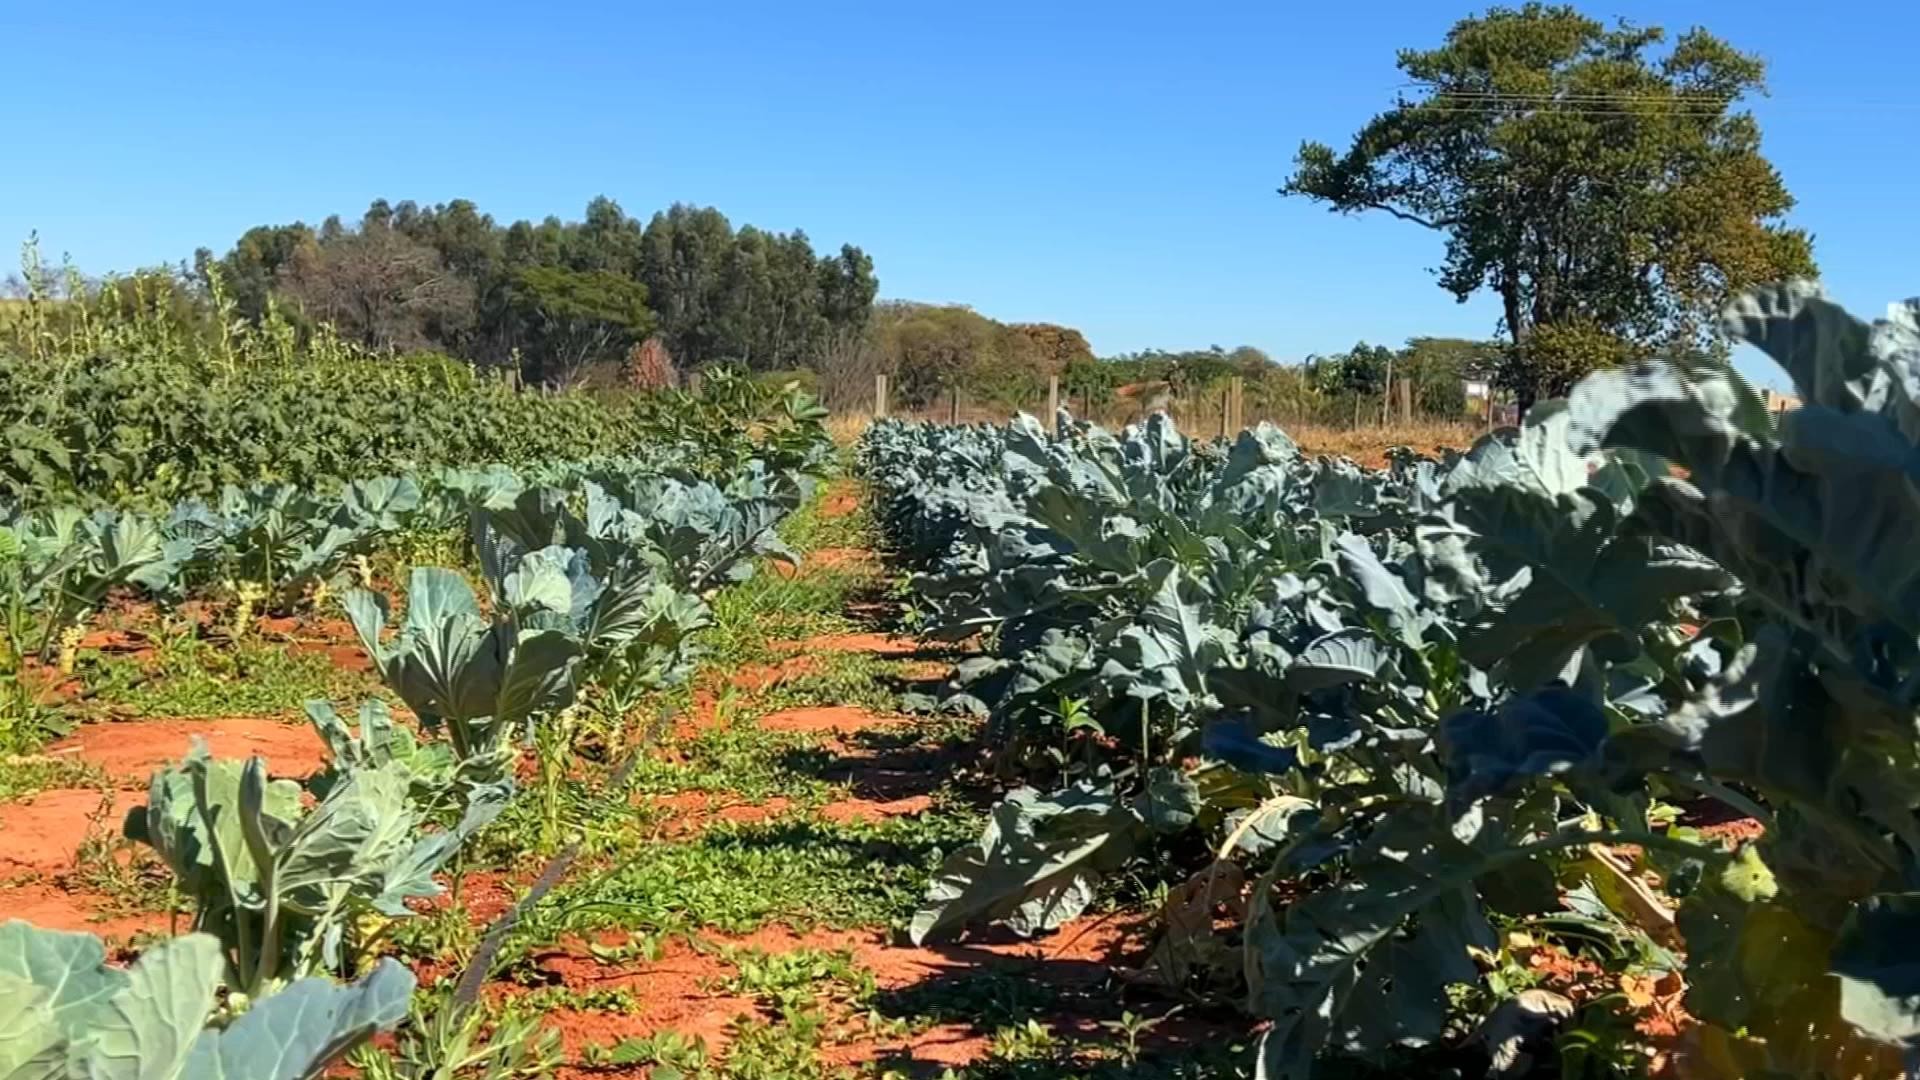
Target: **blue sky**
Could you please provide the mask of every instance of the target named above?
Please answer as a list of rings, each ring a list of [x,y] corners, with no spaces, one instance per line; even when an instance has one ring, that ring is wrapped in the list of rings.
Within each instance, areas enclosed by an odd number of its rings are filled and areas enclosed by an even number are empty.
[[[466,196],[500,219],[577,214],[601,192],[642,216],[675,200],[717,205],[737,223],[806,230],[817,244],[859,243],[875,257],[884,297],[963,302],[1003,320],[1052,320],[1083,328],[1099,352],[1252,343],[1282,359],[1419,334],[1490,334],[1492,303],[1456,304],[1425,271],[1442,256],[1437,234],[1379,217],[1341,217],[1275,194],[1303,137],[1341,144],[1392,96],[1396,48],[1436,44],[1451,21],[1478,8],[1429,0],[1363,4],[978,2],[966,5],[791,3],[328,5],[327,11],[254,2],[243,5],[13,4],[0,9],[0,66],[9,81],[5,166],[0,168],[0,239],[40,232],[44,249],[94,272],[184,258],[202,244],[222,251],[250,224],[357,214],[375,196],[431,202]],[[1769,152],[1801,203],[1792,220],[1812,230],[1829,287],[1859,312],[1877,314],[1889,300],[1919,292],[1920,96],[1911,89],[1911,44],[1920,38],[1920,4],[1608,1],[1582,10],[1680,29],[1697,22],[1770,60],[1773,98],[1757,102]]]

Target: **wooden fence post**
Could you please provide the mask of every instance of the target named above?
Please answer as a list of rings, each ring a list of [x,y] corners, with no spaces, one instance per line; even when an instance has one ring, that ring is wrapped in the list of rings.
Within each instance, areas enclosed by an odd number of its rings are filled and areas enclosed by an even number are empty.
[[[1410,425],[1413,418],[1413,388],[1411,380],[1403,377],[1399,383],[1400,403],[1400,410],[1403,423]]]
[[[874,384],[874,399],[873,414],[876,419],[885,419],[888,414],[888,376],[883,373],[876,373]]]
[[[1391,405],[1395,388],[1394,375],[1394,356],[1389,353],[1382,405],[1381,422],[1384,427],[1391,421]]]
[[[1238,375],[1230,380],[1231,412],[1232,429],[1229,433],[1229,438],[1246,427],[1244,411],[1244,379]]]
[[[950,426],[958,426],[960,414],[960,390],[956,385],[951,391],[948,422]]]
[[[1048,389],[1048,406],[1045,420],[1046,424],[1052,424],[1058,413],[1060,402],[1060,388],[1058,375],[1050,375]]]
[[[1219,434],[1222,439],[1230,438],[1231,434],[1230,426],[1232,415],[1232,397],[1233,391],[1231,381],[1222,390]]]

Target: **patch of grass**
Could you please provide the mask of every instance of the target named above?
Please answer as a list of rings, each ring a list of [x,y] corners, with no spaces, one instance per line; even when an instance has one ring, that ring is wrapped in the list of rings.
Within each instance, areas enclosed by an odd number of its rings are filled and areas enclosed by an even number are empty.
[[[1035,1018],[1062,1011],[1068,1005],[1059,988],[1034,979],[1026,968],[1011,967],[1003,969],[984,969],[958,972],[952,976],[915,984],[884,994],[875,1003],[875,1008],[888,1015],[919,1025],[946,1023],[963,1023],[984,1029],[1023,1024]]]
[[[750,580],[720,593],[714,600],[715,623],[702,637],[712,652],[711,662],[723,668],[772,661],[777,655],[771,643],[849,631],[854,625],[845,613],[851,601],[881,590],[883,573],[876,563],[858,563],[827,566],[804,563],[805,555],[829,548],[873,548],[874,530],[864,510],[830,517],[821,511],[830,489],[824,485],[811,501],[781,523],[780,535],[804,560],[798,572],[763,565]]]
[[[816,569],[797,576],[785,576],[763,567],[752,579],[720,593],[713,602],[714,624],[701,633],[700,643],[709,650],[708,663],[727,671],[749,663],[769,663],[781,655],[773,643],[847,631],[854,627],[844,613],[849,601],[869,588],[871,577],[865,570],[843,567]]]
[[[818,748],[816,737],[799,733],[767,731],[743,715],[735,715],[676,745],[678,761],[661,754],[646,754],[633,772],[632,791],[657,796],[693,791],[724,792],[757,802],[778,796],[803,801],[818,801],[826,798],[832,787],[808,773],[807,766],[823,767],[831,758]]]
[[[793,708],[835,705],[855,706],[877,712],[897,712],[900,694],[897,688],[905,682],[905,663],[860,652],[824,651],[810,655],[810,665],[804,670],[782,679],[755,696],[754,705],[767,712]]]
[[[603,987],[582,989],[559,984],[540,987],[508,999],[502,1014],[507,1017],[538,1015],[557,1010],[627,1013],[639,1011],[640,1003],[633,990],[626,987]]]
[[[734,975],[720,982],[716,988],[731,995],[753,997],[768,1007],[786,1009],[826,1000],[852,1007],[863,1007],[878,992],[874,973],[855,962],[850,952],[803,947],[776,954],[755,948],[722,947],[721,955],[736,968]]]
[[[0,802],[12,801],[39,792],[53,789],[110,786],[107,775],[96,765],[72,756],[25,755],[0,757]]]
[[[101,895],[106,901],[99,914],[107,917],[173,911],[183,902],[171,872],[150,848],[124,838],[121,831],[122,819],[115,812],[115,793],[110,789],[102,789],[99,806],[89,815],[87,831],[76,853],[74,869],[62,878],[63,886]]]
[[[781,524],[781,536],[797,550],[810,551],[831,548],[856,548],[875,549],[877,532],[859,486],[844,481],[823,485],[810,502]],[[824,511],[828,501],[843,500],[849,496],[859,500],[850,512],[829,515]]]
[[[1115,1030],[1095,1039],[1066,1035],[1039,1021],[1031,1020],[995,1029],[985,1060],[940,1073],[940,1080],[1242,1080],[1253,1075],[1252,1041],[1211,1041],[1205,1045],[1146,1052],[1126,1032]],[[896,1063],[883,1059],[874,1065],[881,1080],[900,1080],[915,1074],[892,1067]]]
[[[247,638],[227,647],[191,634],[164,638],[153,653],[142,657],[83,652],[81,670],[96,706],[156,717],[191,717],[298,713],[308,699],[354,700],[381,692],[378,682],[369,676],[340,669],[323,653],[298,651],[287,645]]]
[[[709,1063],[709,1056],[704,1040],[671,1031],[663,1031],[648,1037],[628,1037],[608,1046],[589,1044],[583,1048],[581,1063],[590,1068],[612,1068],[631,1065],[655,1066],[652,1075],[660,1077],[702,1078],[714,1076]]]
[[[478,570],[477,561],[472,554],[472,544],[467,526],[462,525],[451,529],[407,531],[385,537],[378,549],[365,558],[364,565],[374,581],[404,584],[415,567],[429,566]]]
[[[979,816],[964,809],[940,808],[925,814],[873,822],[834,823],[804,813],[756,824],[719,823],[688,842],[645,846],[598,875],[560,888],[526,928],[527,941],[553,940],[559,933],[609,929],[681,931],[709,928],[729,933],[746,933],[778,920],[801,927],[820,925],[839,927],[902,925],[917,905],[942,853],[977,837]]]
[[[0,661],[0,758],[34,754],[54,738],[66,732],[71,726],[55,704],[49,679],[30,677],[16,668],[11,660]],[[0,654],[11,647],[0,639]]]
[[[387,941],[397,956],[410,960],[452,961],[456,967],[462,967],[477,947],[489,925],[461,904],[450,904],[424,910],[409,918],[398,919],[389,924]]]

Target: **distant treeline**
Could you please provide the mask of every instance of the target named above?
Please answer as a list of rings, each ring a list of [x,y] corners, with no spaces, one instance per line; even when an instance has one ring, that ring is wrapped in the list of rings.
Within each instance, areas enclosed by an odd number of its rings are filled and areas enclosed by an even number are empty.
[[[267,321],[304,339],[321,332],[373,355],[442,354],[534,386],[618,385],[642,388],[677,384],[686,373],[724,365],[773,381],[795,380],[842,412],[872,407],[875,374],[889,375],[894,408],[927,410],[957,390],[973,408],[1039,410],[1055,375],[1073,407],[1111,414],[1203,400],[1233,375],[1246,381],[1248,408],[1275,419],[1347,422],[1378,415],[1389,378],[1411,380],[1420,413],[1456,417],[1466,405],[1462,381],[1493,369],[1501,347],[1485,342],[1420,337],[1399,350],[1362,343],[1344,352],[1279,364],[1254,346],[1098,356],[1079,329],[1052,323],[1003,323],[962,305],[877,300],[873,260],[856,245],[816,254],[806,234],[734,225],[717,209],[676,204],[643,222],[603,196],[589,203],[581,220],[500,223],[465,199],[432,206],[377,200],[351,225],[332,215],[315,227],[301,222],[251,227],[222,255],[202,248],[191,265],[89,281],[27,267],[43,296],[123,294],[125,308],[176,324],[190,337],[214,334],[237,318],[255,327]]]
[[[833,336],[864,331],[877,291],[871,258],[855,246],[818,256],[805,234],[734,226],[717,209],[675,205],[643,223],[603,196],[588,203],[583,220],[499,223],[466,199],[433,206],[376,200],[354,226],[330,216],[316,228],[303,223],[252,227],[220,258],[203,249],[195,262],[202,273],[215,266],[243,315],[258,317],[271,302],[293,309],[303,318],[328,322],[350,341],[397,352],[439,351],[491,367],[512,367],[530,381],[556,385],[577,380],[597,365],[618,365],[653,337],[679,368],[695,368],[728,361],[759,371],[807,366]]]

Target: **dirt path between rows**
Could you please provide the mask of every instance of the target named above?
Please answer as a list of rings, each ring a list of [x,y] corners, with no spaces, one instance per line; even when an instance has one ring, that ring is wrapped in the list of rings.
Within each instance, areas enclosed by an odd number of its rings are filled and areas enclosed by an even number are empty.
[[[1144,950],[1137,922],[1088,917],[1039,942],[1004,935],[952,946],[913,947],[883,929],[799,930],[775,923],[744,937],[705,933],[698,947],[676,938],[653,963],[604,964],[580,941],[548,949],[536,958],[541,971],[577,991],[621,990],[638,1004],[628,1011],[556,1010],[547,1021],[561,1033],[570,1060],[585,1046],[672,1032],[702,1041],[710,1055],[723,1059],[741,1017],[772,1018],[761,1003],[717,990],[735,969],[722,952],[742,948],[777,954],[803,949],[842,952],[873,975],[879,998],[898,1000],[917,995],[930,998],[995,975],[1046,986],[1066,1001],[1095,994],[1111,982],[1114,967]],[[931,808],[929,771],[953,767],[935,756],[892,762],[886,755],[853,749],[856,735],[911,732],[914,719],[842,704],[777,710],[757,720],[765,729],[823,735],[845,766],[827,779],[847,781],[854,795],[814,811],[830,821],[869,820],[917,815]],[[988,1023],[942,1020],[915,1032],[877,1031],[848,1014],[823,1037],[822,1063],[832,1068],[878,1062],[914,1077],[980,1062],[990,1052],[995,1031]],[[910,637],[868,630],[775,644],[781,660],[720,675],[736,689],[762,693],[810,672],[824,653],[847,653],[910,664],[916,678],[944,674],[949,664],[929,658],[925,643]],[[737,803],[723,794],[694,792],[656,799],[675,816],[668,835],[685,835],[712,821],[757,822],[776,818],[789,811],[787,799]],[[853,548],[829,548],[811,552],[793,574],[876,561],[872,552]],[[1100,1031],[1096,1017],[1085,1013],[1043,1017],[1061,1035],[1093,1036]],[[646,1067],[562,1068],[561,1078],[643,1077]],[[824,505],[828,515],[852,513],[858,501],[834,490]]]
[[[742,1017],[776,1018],[764,1004],[720,989],[735,969],[724,950],[745,948],[780,954],[803,949],[842,951],[871,973],[881,997],[929,996],[995,974],[1058,991],[1061,1002],[1099,998],[1101,1008],[1044,1017],[1059,1034],[1093,1036],[1109,1003],[1114,967],[1145,950],[1137,922],[1086,918],[1039,942],[992,937],[962,945],[914,948],[881,929],[799,930],[778,923],[739,938],[710,933],[671,940],[653,961],[602,961],[583,940],[561,941],[535,952],[531,962],[542,975],[577,992],[616,991],[633,1006],[616,1012],[556,1008],[545,1015],[576,1063],[585,1046],[672,1032],[703,1041],[710,1058],[723,1058]],[[124,880],[132,850],[112,844],[128,811],[143,803],[151,771],[186,754],[193,738],[205,739],[216,757],[265,756],[275,777],[305,778],[324,763],[324,747],[307,724],[255,716],[205,720],[154,719],[86,724],[45,751],[49,759],[88,762],[105,779],[99,786],[49,789],[0,806],[0,911],[44,927],[97,933],[121,956],[144,935],[166,934],[171,920],[165,913],[132,911],[124,900],[92,886],[118,871]],[[926,813],[933,804],[930,779],[955,763],[921,748],[905,755],[857,747],[858,735],[911,732],[914,719],[843,704],[775,710],[757,721],[768,730],[818,735],[837,757],[825,780],[848,785],[848,795],[812,811],[831,822],[874,821]],[[883,1060],[887,1068],[927,1076],[982,1060],[990,1051],[995,1030],[985,1020],[950,1009],[919,1030],[876,1028],[844,1010],[821,1041],[823,1063],[834,1068]],[[875,630],[777,643],[778,661],[720,675],[738,689],[758,693],[805,674],[826,653],[851,653],[888,661],[927,679],[945,673],[948,661],[911,638]],[[667,814],[662,840],[685,839],[713,822],[749,823],[778,818],[794,809],[785,798],[752,802],[717,792],[689,792],[654,799]],[[502,875],[481,873],[467,879],[468,910],[478,919],[492,918],[511,904],[511,883]],[[876,562],[873,552],[844,547],[814,550],[792,574]],[[560,1070],[561,1078],[647,1077],[649,1066],[574,1067]],[[828,515],[852,513],[858,502],[842,484],[825,501]],[[496,986],[489,993],[505,996],[527,991],[525,987]],[[695,715],[676,731],[684,737],[704,721]]]

